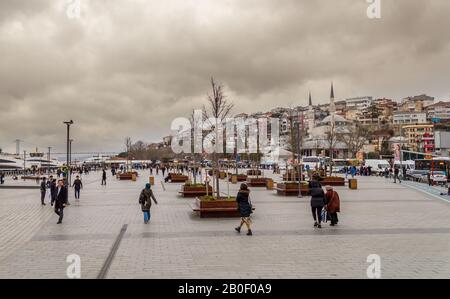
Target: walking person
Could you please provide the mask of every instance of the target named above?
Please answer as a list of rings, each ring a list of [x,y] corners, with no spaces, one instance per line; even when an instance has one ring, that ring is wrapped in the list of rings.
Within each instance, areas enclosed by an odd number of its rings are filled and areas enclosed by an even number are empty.
[[[331,220],[331,226],[334,226],[338,224],[338,217],[337,213],[341,212],[340,211],[340,200],[339,196],[337,192],[332,189],[334,188],[330,186],[326,186],[325,202],[327,203],[325,207],[326,210]]]
[[[0,185],[3,185],[5,181],[4,178],[5,178],[5,174],[2,172],[0,172]]]
[[[151,186],[148,182],[145,187],[141,192],[139,199],[139,204],[141,204],[141,208],[144,215],[144,223],[147,224],[149,223],[151,216],[150,211],[152,203],[151,200],[153,200],[155,204],[159,204],[158,203],[151,189]]]
[[[400,172],[398,167],[395,167],[394,170],[394,183],[396,183],[397,179],[401,185],[401,181],[399,176],[399,172]]]
[[[238,204],[238,209],[241,217],[241,221],[239,226],[234,229],[239,233],[241,232],[241,229],[244,224],[246,225],[248,231],[247,234],[248,236],[252,236],[252,232],[251,227],[252,222],[250,217],[253,212],[252,209],[252,205],[249,198],[250,191],[245,183],[241,184],[240,189],[236,198],[236,200]]]
[[[63,219],[64,214],[63,211],[66,206],[67,206],[68,200],[67,202],[68,193],[63,180],[59,180],[58,182],[58,186],[56,192],[55,208],[55,212],[59,217],[57,224],[61,224]]]
[[[44,201],[45,199],[46,192],[47,186],[46,179],[45,176],[42,180],[41,185],[40,183],[41,200],[41,205],[44,206],[46,205]]]
[[[79,176],[76,176],[76,178],[73,183],[73,187],[75,192],[75,199],[78,200],[80,199],[80,191],[83,187],[82,181],[81,180]]]
[[[322,217],[321,212],[322,214],[322,210],[325,205],[325,194],[319,182],[315,181],[311,181],[309,184],[309,187],[311,191],[311,206],[312,214],[314,221],[314,227],[321,228]]]
[[[105,185],[106,187],[106,179],[107,177],[105,169],[103,169],[102,174],[102,180],[101,184],[102,186]]]
[[[53,177],[49,183],[49,187],[51,200],[51,205],[52,207],[55,201],[56,201],[57,189],[57,183],[56,179],[53,179]]]

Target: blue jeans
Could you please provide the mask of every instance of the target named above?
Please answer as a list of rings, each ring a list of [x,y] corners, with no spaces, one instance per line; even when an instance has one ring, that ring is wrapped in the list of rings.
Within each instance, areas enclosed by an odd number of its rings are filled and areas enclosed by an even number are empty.
[[[151,216],[150,211],[145,211],[143,212],[144,216],[144,221],[150,221]]]

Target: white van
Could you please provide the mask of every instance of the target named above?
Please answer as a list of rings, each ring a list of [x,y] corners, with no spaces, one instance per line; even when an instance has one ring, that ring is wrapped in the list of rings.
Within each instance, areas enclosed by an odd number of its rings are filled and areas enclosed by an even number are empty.
[[[368,167],[370,166],[371,168],[372,173],[379,174],[382,172],[384,172],[386,168],[390,169],[391,167],[391,166],[387,160],[365,160],[365,166]]]

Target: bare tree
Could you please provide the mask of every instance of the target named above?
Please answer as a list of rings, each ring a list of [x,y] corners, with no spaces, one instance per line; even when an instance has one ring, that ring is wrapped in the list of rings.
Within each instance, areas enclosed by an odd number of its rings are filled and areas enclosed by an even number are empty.
[[[209,109],[204,108],[204,117],[207,122],[209,118],[214,118],[216,123],[210,124],[215,131],[213,143],[215,146],[219,142],[219,138],[223,138],[223,136],[219,136],[218,126],[224,123],[224,121],[229,115],[234,105],[228,101],[225,95],[223,89],[223,85],[216,82],[212,76],[211,81],[212,94],[208,94],[208,103]],[[216,188],[216,198],[220,199],[219,177],[219,173],[220,167],[218,154],[216,149],[213,155],[214,168],[213,166],[213,176],[215,176]]]
[[[361,150],[368,140],[370,133],[368,128],[362,126],[356,123],[348,127],[348,132],[342,134],[338,137],[339,141],[344,142],[347,147],[352,155],[352,158],[356,156],[357,153]]]
[[[334,159],[334,150],[339,140],[339,135],[337,131],[336,133],[336,125],[334,121],[331,121],[329,126],[329,130],[326,133],[326,140],[328,145],[329,153],[331,159]],[[332,170],[333,172],[332,166],[332,162],[330,165],[330,177],[332,174]]]

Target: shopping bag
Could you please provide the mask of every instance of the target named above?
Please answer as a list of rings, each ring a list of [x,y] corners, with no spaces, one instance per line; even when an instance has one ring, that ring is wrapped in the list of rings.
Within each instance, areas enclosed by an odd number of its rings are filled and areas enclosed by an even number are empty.
[[[327,211],[324,207],[321,212],[321,214],[322,222],[326,223],[328,219],[327,218]]]

